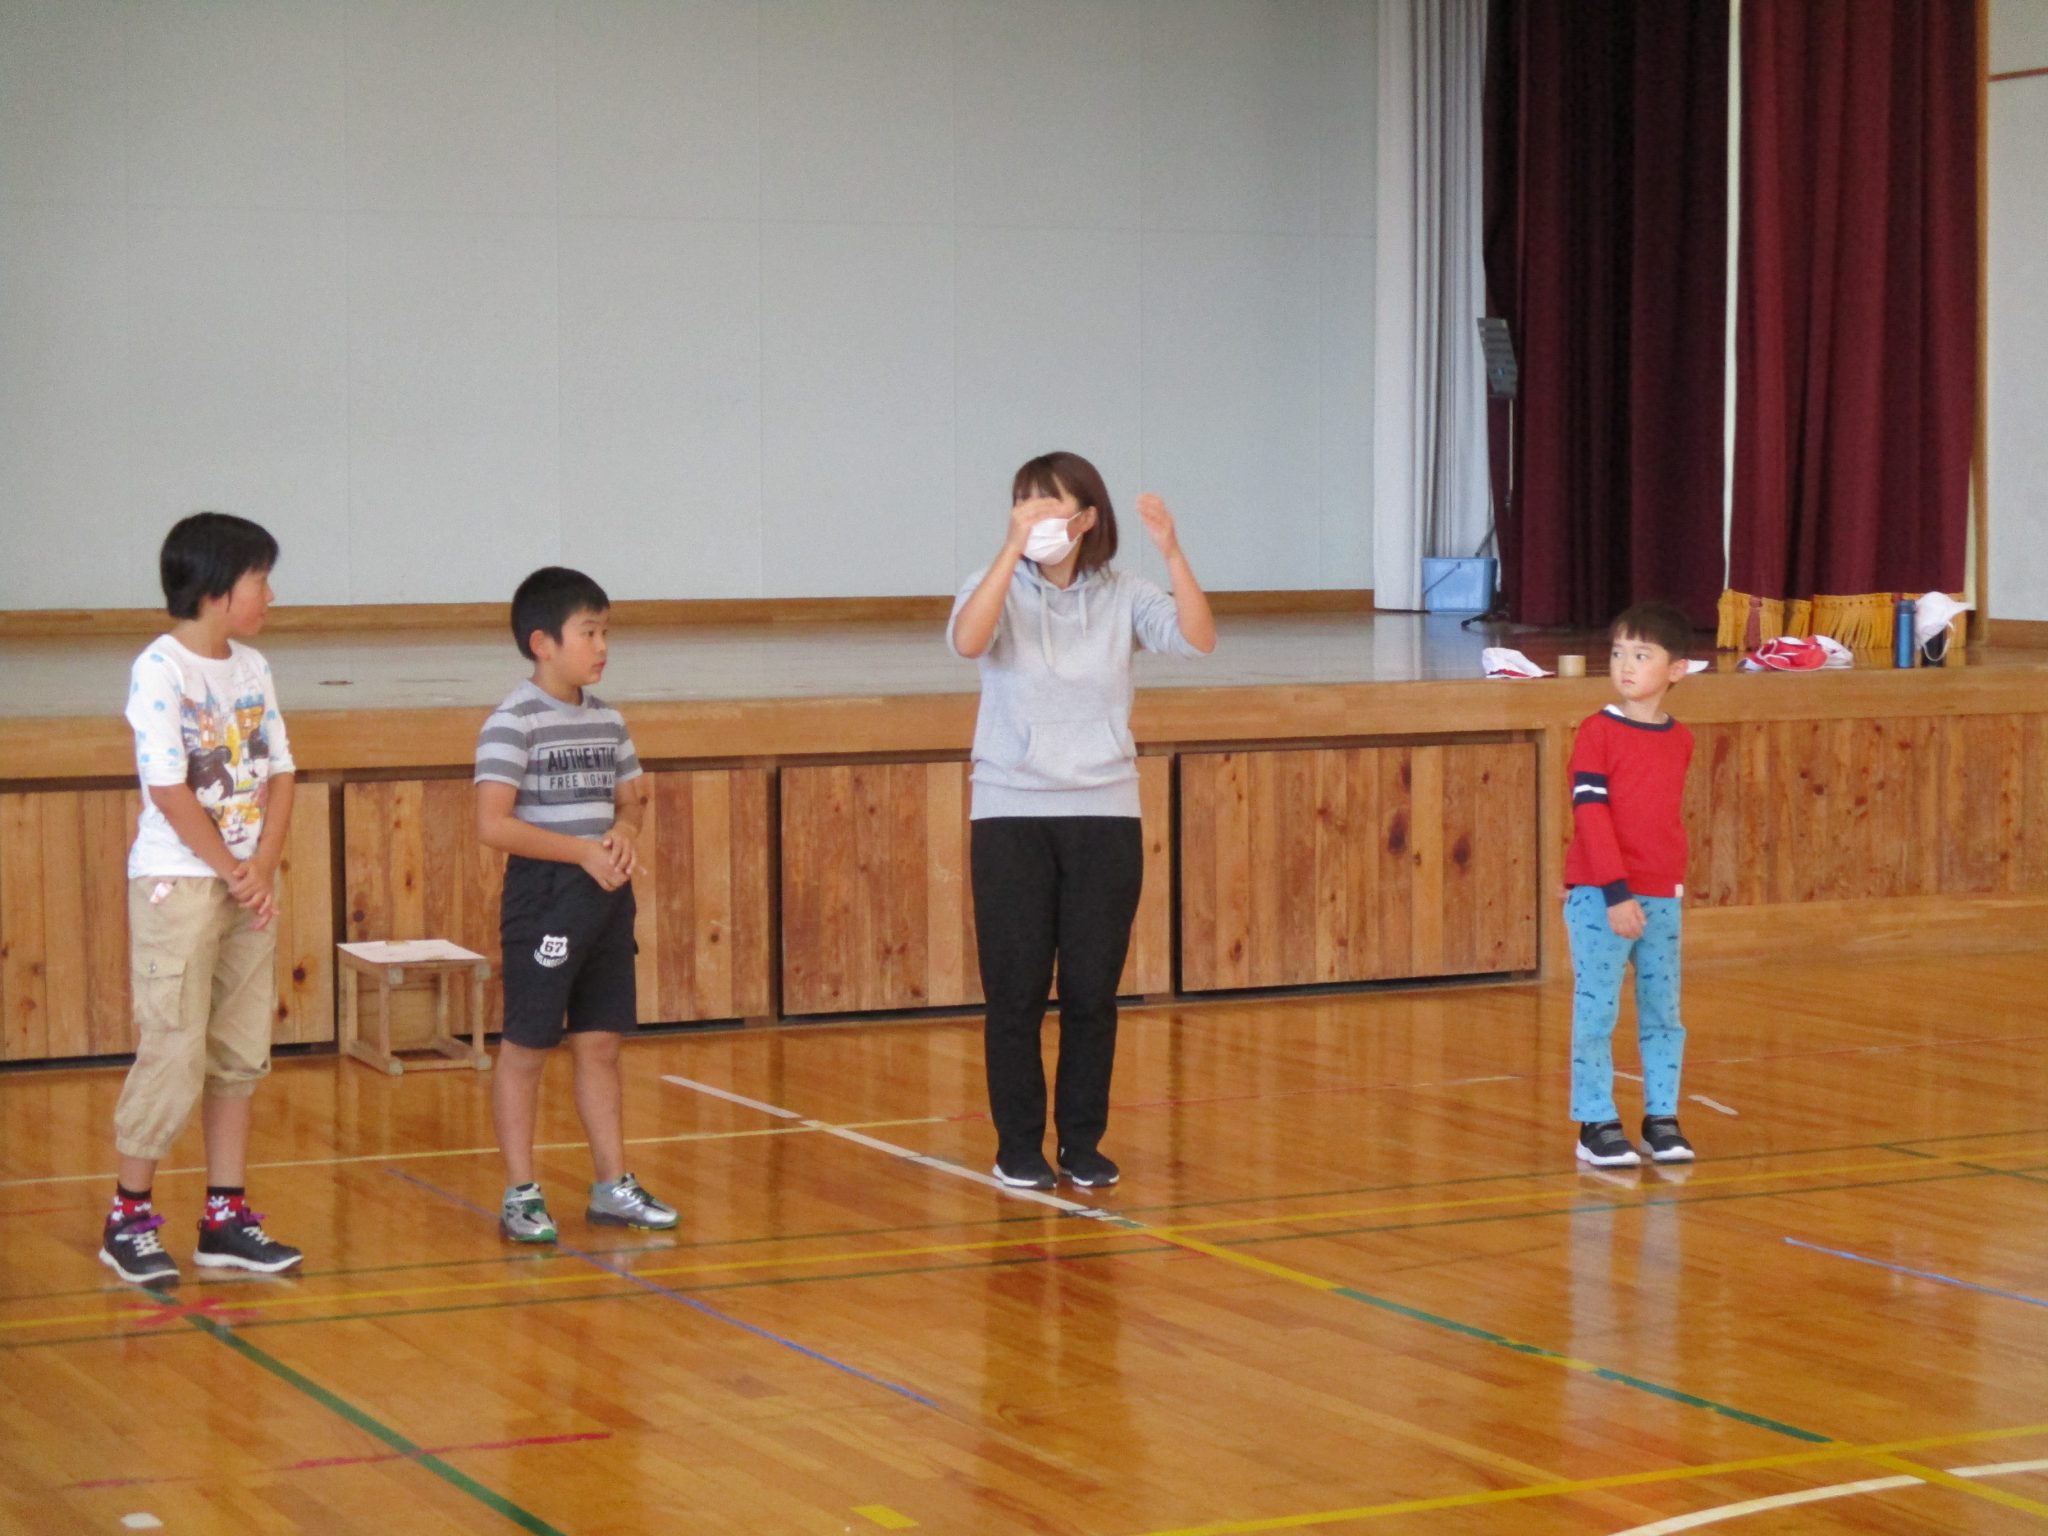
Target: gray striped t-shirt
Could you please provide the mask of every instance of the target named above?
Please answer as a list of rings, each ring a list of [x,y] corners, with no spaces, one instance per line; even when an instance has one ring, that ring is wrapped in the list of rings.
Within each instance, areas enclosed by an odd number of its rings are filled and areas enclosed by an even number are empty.
[[[564,704],[529,680],[508,696],[485,722],[478,741],[474,782],[504,782],[518,789],[514,815],[521,821],[574,837],[602,838],[614,824],[614,787],[643,773],[622,716],[586,690],[581,705]]]

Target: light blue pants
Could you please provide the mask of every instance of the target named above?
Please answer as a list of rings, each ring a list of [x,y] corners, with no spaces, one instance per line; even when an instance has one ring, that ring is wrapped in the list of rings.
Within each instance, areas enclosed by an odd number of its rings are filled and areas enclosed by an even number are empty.
[[[1674,1115],[1677,1109],[1685,1034],[1679,1011],[1682,902],[1679,898],[1637,897],[1647,917],[1643,938],[1631,941],[1615,934],[1609,924],[1604,894],[1596,887],[1573,887],[1567,898],[1565,912],[1574,969],[1571,1114],[1581,1124],[1619,1120],[1613,1090],[1612,1038],[1618,1017],[1624,971],[1634,961],[1639,1043],[1647,1115]]]

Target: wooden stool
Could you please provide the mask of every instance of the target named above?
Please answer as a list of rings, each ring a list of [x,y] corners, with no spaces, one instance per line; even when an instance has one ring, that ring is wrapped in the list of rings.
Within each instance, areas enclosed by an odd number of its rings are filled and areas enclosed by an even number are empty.
[[[431,1070],[461,1067],[488,1070],[492,1064],[484,1045],[483,987],[492,970],[484,957],[443,940],[346,942],[337,945],[341,963],[340,978],[339,1041],[343,1052],[396,1077],[407,1069]],[[391,994],[396,990],[423,988],[430,983],[435,991],[433,1033],[426,1039],[399,1042],[398,1049],[423,1049],[435,1054],[409,1060],[396,1055],[391,1035]],[[449,1031],[451,988],[466,971],[469,978],[470,1039],[466,1042]],[[367,1044],[360,1038],[359,995],[364,984],[375,984],[377,1011],[372,1038]]]

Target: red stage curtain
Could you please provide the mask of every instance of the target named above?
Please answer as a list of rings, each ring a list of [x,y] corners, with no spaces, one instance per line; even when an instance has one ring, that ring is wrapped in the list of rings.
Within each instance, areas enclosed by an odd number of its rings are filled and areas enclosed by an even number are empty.
[[[1490,21],[1486,113],[1486,260],[1491,308],[1510,322],[1522,371],[1515,446],[1515,503],[1502,527],[1503,590],[1513,617],[1537,624],[1601,625],[1632,600],[1663,596],[1710,624],[1723,582],[1728,46],[1728,0],[1494,0]]]
[[[1734,516],[1720,637],[1732,646],[1783,631],[1828,633],[1855,646],[1888,641],[1892,593],[1959,589],[1964,579],[1975,400],[1978,223],[1976,168],[1979,64],[1974,0],[1744,0]]]

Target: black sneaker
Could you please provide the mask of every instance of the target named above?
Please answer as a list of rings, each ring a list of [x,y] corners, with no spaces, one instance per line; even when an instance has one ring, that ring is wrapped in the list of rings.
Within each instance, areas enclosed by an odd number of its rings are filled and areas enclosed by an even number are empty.
[[[1641,1159],[1637,1150],[1627,1138],[1618,1120],[1594,1124],[1582,1124],[1576,1150],[1577,1160],[1593,1167],[1602,1168],[1639,1166]]]
[[[1117,1164],[1096,1150],[1078,1151],[1062,1147],[1059,1151],[1059,1162],[1062,1170],[1077,1187],[1092,1188],[1108,1187],[1117,1183],[1120,1177],[1120,1170]]]
[[[300,1250],[275,1241],[263,1231],[261,1213],[242,1209],[235,1220],[216,1226],[201,1221],[194,1262],[204,1268],[230,1268],[265,1274],[276,1274],[292,1268],[302,1261],[303,1255]]]
[[[180,1277],[174,1261],[163,1249],[157,1234],[165,1219],[153,1213],[140,1213],[118,1223],[110,1220],[105,1227],[99,1258],[125,1282],[147,1286],[171,1286],[177,1284]]]
[[[1695,1159],[1694,1149],[1682,1133],[1676,1116],[1649,1116],[1643,1120],[1641,1129],[1643,1139],[1655,1163],[1686,1163]]]
[[[1050,1190],[1056,1187],[1057,1179],[1051,1166],[1039,1151],[1033,1151],[1011,1159],[1007,1165],[999,1158],[992,1171],[995,1177],[1008,1187],[1039,1190]]]

